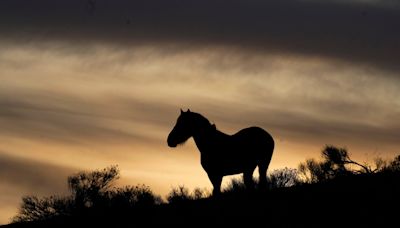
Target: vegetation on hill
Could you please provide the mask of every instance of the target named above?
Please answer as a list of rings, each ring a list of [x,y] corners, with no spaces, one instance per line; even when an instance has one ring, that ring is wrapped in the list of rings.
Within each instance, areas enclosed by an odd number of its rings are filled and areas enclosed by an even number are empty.
[[[20,210],[10,227],[43,227],[98,226],[109,225],[115,227],[121,227],[137,225],[209,225],[214,224],[233,225],[242,224],[246,225],[263,223],[280,227],[286,226],[307,227],[325,227],[342,225],[371,226],[380,226],[396,221],[395,210],[390,209],[400,204],[400,154],[388,162],[378,158],[373,165],[361,164],[351,159],[346,149],[327,145],[322,151],[322,160],[309,159],[299,165],[298,169],[285,168],[273,171],[269,174],[269,189],[261,189],[247,190],[241,180],[233,180],[220,197],[213,197],[206,190],[196,189],[192,192],[182,186],[173,189],[166,197],[167,203],[161,197],[153,193],[147,186],[141,185],[136,186],[114,187],[113,182],[119,178],[118,167],[112,166],[98,171],[77,173],[68,178],[69,196],[53,196],[41,198],[34,196],[23,196]]]

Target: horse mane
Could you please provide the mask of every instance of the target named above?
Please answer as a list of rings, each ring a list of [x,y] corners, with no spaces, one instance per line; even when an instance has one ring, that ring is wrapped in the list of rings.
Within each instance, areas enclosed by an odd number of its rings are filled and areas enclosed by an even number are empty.
[[[210,123],[210,121],[202,115],[198,113],[192,112],[189,113],[195,118],[197,122],[201,124],[199,125],[206,127],[210,127],[214,130],[216,130],[217,129],[215,124]]]

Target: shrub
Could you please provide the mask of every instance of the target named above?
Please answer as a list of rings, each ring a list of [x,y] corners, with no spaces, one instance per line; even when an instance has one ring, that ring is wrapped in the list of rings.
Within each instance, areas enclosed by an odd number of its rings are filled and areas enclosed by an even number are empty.
[[[269,184],[272,189],[279,188],[287,187],[291,187],[301,183],[300,179],[298,175],[298,171],[295,169],[284,167],[286,168],[282,169],[274,170],[269,176]]]
[[[162,203],[161,197],[153,194],[149,187],[143,185],[139,186],[128,186],[121,188],[111,188],[115,180],[119,178],[119,171],[116,165],[101,170],[89,172],[80,172],[72,176],[68,177],[68,185],[71,192],[70,196],[63,197],[55,196],[39,198],[35,196],[26,196],[22,198],[22,203],[18,215],[14,217],[13,222],[21,222],[43,220],[58,216],[80,214],[84,211],[110,211],[148,206]]]
[[[341,148],[335,147],[331,145],[326,145],[321,153],[322,157],[322,161],[319,162],[313,159],[308,159],[305,163],[301,163],[298,169],[301,176],[306,182],[311,183],[315,183],[332,179],[338,177],[342,176],[346,176],[357,173],[368,173],[368,174],[376,172],[376,169],[372,170],[368,165],[364,165],[357,162],[351,159],[350,158],[349,154],[345,148]],[[345,165],[356,165],[360,169],[354,170],[349,168]]]
[[[104,206],[107,200],[107,193],[110,189],[115,180],[119,179],[119,171],[117,166],[113,166],[100,170],[89,172],[80,172],[72,176],[68,177],[68,185],[72,194],[74,200],[75,206],[79,209]]]
[[[182,186],[180,186],[176,188],[173,188],[167,196],[167,201],[170,203],[179,203],[185,201],[191,200],[193,199],[189,192],[189,191],[186,187]]]
[[[122,188],[117,188],[112,191],[108,192],[108,193],[112,208],[124,208],[143,207],[161,204],[162,200],[160,196],[155,195],[148,186],[142,185],[137,186],[126,186]]]
[[[199,188],[195,188],[191,194],[188,189],[189,188],[187,188],[183,186],[178,186],[180,187],[174,188],[172,189],[167,196],[167,199],[168,203],[179,203],[187,201],[196,200],[197,200],[211,196],[209,195],[211,194],[207,191]]]
[[[244,192],[246,191],[246,187],[244,183],[243,178],[232,178],[227,186],[223,191],[225,193],[231,194],[232,193],[237,193]]]
[[[26,196],[22,198],[22,203],[18,215],[13,218],[13,222],[22,222],[42,220],[48,219],[57,216],[70,214],[73,209],[73,201],[71,197],[63,197],[53,196],[41,198],[34,196]]]

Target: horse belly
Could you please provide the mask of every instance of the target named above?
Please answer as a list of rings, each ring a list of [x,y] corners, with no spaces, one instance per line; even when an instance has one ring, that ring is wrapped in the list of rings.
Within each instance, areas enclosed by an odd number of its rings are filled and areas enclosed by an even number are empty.
[[[266,132],[260,128],[252,127],[243,130],[232,136],[220,138],[222,139],[217,143],[213,145],[212,149],[205,151],[202,154],[201,164],[207,173],[215,173],[221,175],[228,175],[237,174],[254,170],[259,163],[263,161],[268,162],[271,157],[274,143],[272,137]]]
[[[243,159],[239,157],[224,157],[219,158],[215,157],[209,158],[205,157],[207,158],[202,158],[201,164],[204,169],[207,173],[212,173],[220,175],[230,175],[243,173],[245,170],[254,169],[256,169],[255,168],[257,164],[254,159],[251,160]]]

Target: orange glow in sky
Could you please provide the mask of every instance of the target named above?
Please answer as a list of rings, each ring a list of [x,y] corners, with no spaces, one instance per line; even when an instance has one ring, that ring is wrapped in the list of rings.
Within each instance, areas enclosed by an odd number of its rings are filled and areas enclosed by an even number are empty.
[[[197,187],[211,189],[211,185],[200,164],[200,155],[192,139],[177,148],[168,148],[166,140],[182,108],[203,114],[222,131],[231,134],[250,126],[261,126],[274,137],[276,144],[269,171],[286,167],[296,168],[298,164],[309,158],[319,158],[321,149],[327,144],[348,148],[352,158],[358,161],[372,163],[375,157],[390,158],[399,153],[400,111],[399,44],[399,29],[384,30],[398,25],[398,9],[387,2],[380,4],[375,1],[353,1],[354,5],[334,0],[319,4],[314,1],[291,1],[299,6],[277,10],[283,3],[254,1],[252,7],[225,6],[222,2],[212,3],[214,11],[209,12],[196,5],[181,6],[188,11],[173,11],[179,7],[164,5],[155,14],[144,2],[140,13],[137,5],[109,4],[99,0],[95,12],[81,12],[81,1],[64,1],[63,9],[51,5],[50,1],[44,1],[56,10],[40,13],[41,4],[26,8],[26,12],[12,11],[16,9],[10,0],[0,4],[0,49],[0,224],[8,223],[16,213],[22,196],[29,195],[47,196],[67,193],[66,177],[78,171],[100,169],[117,164],[122,176],[117,185],[147,184],[156,193],[164,196],[174,187],[183,185],[191,189]],[[186,13],[194,16],[189,20],[182,20]],[[362,4],[365,13],[360,14],[358,4]],[[378,20],[384,15],[391,20]]]

